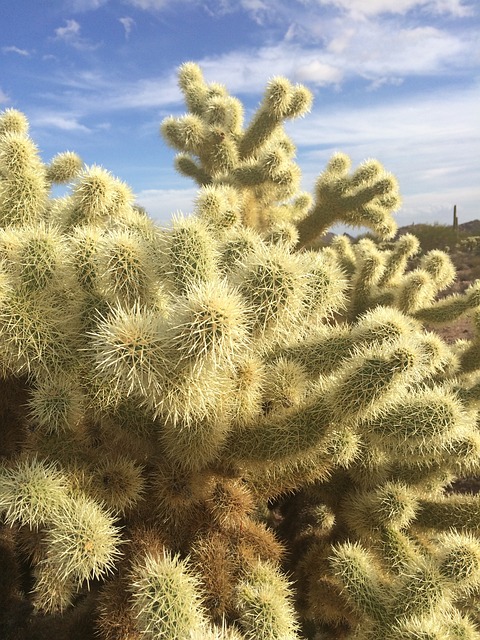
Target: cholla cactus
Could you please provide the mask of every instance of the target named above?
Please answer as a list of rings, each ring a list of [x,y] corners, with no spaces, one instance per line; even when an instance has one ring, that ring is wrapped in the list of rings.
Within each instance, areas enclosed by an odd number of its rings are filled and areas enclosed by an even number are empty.
[[[477,497],[446,494],[451,481],[479,471],[480,303],[478,282],[463,295],[436,299],[455,277],[448,255],[433,250],[408,272],[408,261],[419,250],[415,236],[406,236],[385,247],[367,238],[355,245],[340,236],[327,248],[308,248],[335,222],[371,228],[381,240],[391,239],[396,229],[392,214],[399,203],[397,183],[376,161],[369,160],[350,173],[350,159],[337,153],[317,181],[314,197],[298,192],[300,173],[283,122],[307,113],[312,99],[308,89],[275,77],[250,123],[244,126],[242,104],[221,85],[206,83],[198,66],[189,62],[180,68],[179,79],[190,114],[165,119],[161,133],[179,152],[175,166],[199,185],[193,216],[177,216],[168,230],[158,227],[135,204],[130,188],[100,166],[84,167],[77,155],[66,151],[44,165],[30,136],[24,115],[9,109],[0,116],[0,463],[0,632],[13,640],[42,637],[122,640],[148,637],[169,640],[292,640],[296,638],[477,638],[480,549]],[[478,337],[450,346],[422,325],[447,322],[463,314],[473,314]],[[53,182],[69,183],[70,194],[57,200],[48,195]]]

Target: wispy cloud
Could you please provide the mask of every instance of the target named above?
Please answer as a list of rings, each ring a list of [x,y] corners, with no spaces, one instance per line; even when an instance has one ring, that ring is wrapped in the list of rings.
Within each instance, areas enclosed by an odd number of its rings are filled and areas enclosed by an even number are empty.
[[[406,78],[431,76],[444,79],[449,75],[457,78],[476,64],[471,53],[475,44],[466,36],[460,37],[433,27],[391,28],[387,30],[372,22],[361,23],[354,29],[350,22],[335,20],[329,24],[329,38],[317,47],[290,39],[257,48],[228,51],[222,54],[198,59],[207,80],[224,83],[233,94],[262,94],[267,80],[274,74],[286,76],[295,82],[305,83],[313,89],[332,88],[340,90],[350,80],[363,81],[365,89],[377,89],[385,84],[398,85]],[[52,100],[84,114],[136,109],[171,109],[183,102],[177,84],[175,69],[170,69],[162,75],[133,81],[120,77],[107,76],[98,69],[92,69],[53,78],[56,85]],[[69,21],[60,33],[66,39],[79,37],[80,27],[75,21]],[[97,99],[90,99],[93,91]]]
[[[480,131],[478,125],[478,105],[480,101],[480,87],[454,92],[438,91],[429,96],[420,96],[392,100],[387,103],[358,107],[352,105],[324,107],[319,106],[306,119],[290,123],[287,128],[299,150],[299,162],[302,168],[305,187],[310,191],[317,176],[333,153],[340,150],[350,155],[355,165],[369,157],[378,158],[387,169],[394,172],[399,181],[405,202],[397,217],[402,225],[417,220],[439,221],[448,217],[453,204],[459,204],[459,210],[467,210],[479,216],[480,188],[476,177],[480,144]]]
[[[370,16],[389,13],[394,14],[405,14],[414,9],[422,9],[433,13],[442,14],[448,14],[459,17],[470,16],[473,12],[473,7],[470,1],[456,0],[314,0],[313,4],[330,5],[342,10],[355,17]]]
[[[10,101],[10,99],[8,95],[0,88],[0,104],[8,104]]]
[[[305,10],[309,13],[323,7],[329,7],[348,15],[356,19],[389,14],[404,15],[414,10],[421,10],[427,13],[441,15],[449,15],[455,17],[466,17],[474,14],[474,6],[471,0],[239,0],[125,0],[126,3],[139,9],[156,12],[183,4],[197,4],[210,13],[223,13],[230,11],[242,10],[247,12],[258,22],[262,23],[276,17],[286,11],[296,14]],[[103,4],[105,0],[74,0],[78,5],[98,5]]]
[[[139,9],[157,11],[161,10],[175,4],[191,2],[195,2],[197,0],[126,0],[126,3]]]
[[[51,129],[58,129],[64,131],[90,133],[91,129],[79,122],[78,118],[70,114],[66,114],[51,112],[33,112],[31,118],[31,123],[36,127]]]
[[[68,9],[77,12],[82,12],[86,11],[95,10],[108,3],[109,0],[67,0],[66,5]]]
[[[135,24],[135,22],[133,18],[129,17],[121,17],[123,18],[119,18],[119,21],[122,25],[124,29],[125,33],[125,38],[128,40],[132,29]]]
[[[426,76],[462,73],[479,63],[471,53],[476,47],[477,32],[465,29],[459,34],[444,21],[442,27],[423,21],[422,25],[404,16],[414,9],[460,18],[473,14],[474,8],[470,0],[243,0],[236,2],[228,0],[123,0],[137,9],[156,12],[177,8],[182,4],[197,4],[212,13],[222,13],[241,10],[247,12],[253,19],[268,22],[283,33],[283,38],[275,44],[228,52],[220,56],[205,57],[202,62],[207,71],[211,69],[217,81],[228,80],[232,89],[245,92],[258,91],[274,68],[276,73],[316,86],[339,86],[348,79],[359,77],[367,81],[370,89],[377,89],[386,84],[398,84],[407,76]],[[57,37],[80,49],[95,48],[80,36],[80,24],[74,20],[68,20],[66,25],[56,30]],[[127,40],[134,23],[132,17],[118,18],[124,28]],[[151,84],[142,88],[140,104],[149,103],[146,93],[154,88]],[[77,0],[84,6],[96,7],[102,4],[101,0]]]
[[[145,208],[150,216],[162,224],[166,224],[171,220],[172,214],[179,213],[187,214],[192,212],[195,198],[199,191],[195,188],[188,188],[186,189],[147,189],[139,192],[136,197],[136,202]]]
[[[258,25],[278,24],[288,19],[295,21],[300,14],[308,15],[306,25],[311,18],[324,16],[326,9],[337,12],[343,17],[359,21],[385,16],[405,16],[414,11],[420,11],[425,14],[463,18],[475,15],[475,3],[471,0],[123,0],[123,4],[129,5],[133,8],[158,14],[167,10],[174,10],[185,5],[197,5],[213,16],[238,11],[246,12]],[[107,4],[111,0],[66,0],[66,6],[73,12],[83,12],[96,10]]]
[[[97,49],[99,45],[92,43],[80,35],[81,27],[77,21],[73,19],[68,19],[65,26],[55,29],[55,40],[62,41],[66,44],[78,50],[85,51],[91,51]]]
[[[12,46],[2,46],[2,51],[4,54],[13,53],[26,57],[27,57],[31,54],[28,50],[19,48],[20,47]]]
[[[60,64],[48,65],[52,75],[39,78],[48,66],[39,67],[36,77],[42,90],[32,94],[29,112],[34,127],[45,130],[45,140],[56,140],[61,130],[65,139],[97,151],[106,138],[114,167],[122,152],[122,136],[152,134],[164,114],[185,112],[175,68],[186,51],[201,67],[207,80],[224,83],[229,91],[245,102],[247,122],[269,79],[276,74],[308,85],[316,95],[311,115],[287,125],[297,147],[305,188],[311,191],[316,177],[335,150],[347,152],[356,165],[367,157],[376,157],[398,177],[405,201],[398,222],[449,219],[452,204],[479,217],[480,190],[475,172],[480,144],[478,121],[479,87],[472,86],[478,74],[478,4],[471,0],[237,0],[123,0],[113,14],[114,0],[62,0],[71,12],[98,11],[98,23],[84,21],[73,13],[64,13],[65,22],[55,30],[54,39],[82,53],[99,47],[94,42],[113,33],[111,43],[94,56],[77,56],[61,47],[51,47],[59,62],[68,53],[74,74]],[[146,41],[137,54],[125,40],[141,34],[148,38],[172,25],[181,32],[183,21],[192,19],[191,7],[208,12],[214,25],[232,24],[232,13],[243,11],[241,26],[246,27],[245,14],[250,17],[247,37],[233,38],[230,48],[213,33],[199,33],[198,44],[180,39],[173,51]],[[154,218],[167,221],[176,210],[191,211],[196,189],[144,189],[147,184],[144,170],[132,174],[140,181],[138,200]],[[145,50],[160,58],[158,72],[145,57]],[[115,142],[103,131],[107,121],[118,138]],[[152,12],[148,19],[149,29],[142,32],[145,21],[138,11]],[[0,49],[5,54],[24,55],[13,46]],[[158,151],[173,159],[173,150]],[[174,187],[182,183],[167,181],[164,186]],[[10,99],[0,91],[0,103]],[[39,55],[44,51],[34,42]],[[108,10],[98,10],[110,3]],[[25,42],[13,37],[11,42]]]
[[[433,92],[429,95],[417,95],[394,99],[392,98],[386,103],[371,104],[360,106],[350,104],[343,107],[336,103],[330,107],[323,107],[317,103],[317,109],[306,118],[289,125],[289,129],[294,128],[296,140],[304,146],[313,146],[324,145],[333,146],[341,144],[358,145],[375,142],[387,142],[397,149],[403,140],[415,140],[420,148],[429,141],[448,142],[454,154],[455,143],[459,143],[464,139],[471,139],[473,144],[480,142],[480,130],[478,126],[478,105],[480,101],[480,86],[467,89],[458,89],[455,93],[447,89]]]
[[[80,34],[80,24],[76,21],[72,19],[66,21],[66,26],[55,29],[55,33],[57,38],[69,42],[78,38]]]
[[[476,64],[471,54],[474,42],[431,27],[399,29],[392,25],[390,30],[375,24],[365,23],[354,29],[347,24],[338,22],[331,25],[330,37],[323,46],[305,46],[302,42],[284,41],[272,46],[264,46],[255,50],[231,51],[220,56],[207,57],[199,61],[208,77],[224,83],[233,91],[244,92],[255,92],[264,86],[265,79],[271,77],[273,68],[276,75],[285,75],[294,81],[306,82],[312,86],[338,86],[348,80],[361,78],[368,82],[368,86],[379,86],[387,82],[396,84],[406,77],[438,76],[462,73]]]

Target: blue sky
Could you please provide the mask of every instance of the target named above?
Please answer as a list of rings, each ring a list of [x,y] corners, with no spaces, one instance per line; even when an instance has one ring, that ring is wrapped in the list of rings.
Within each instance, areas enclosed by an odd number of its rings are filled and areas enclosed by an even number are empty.
[[[288,130],[298,148],[297,160],[303,171],[303,188],[308,191],[334,151],[348,152],[355,164],[373,156],[398,177],[404,204],[396,216],[399,225],[423,222],[451,223],[453,207],[456,203],[460,223],[480,217],[480,7],[478,0],[234,0],[19,0],[0,4],[0,109],[15,107],[29,116],[32,135],[46,161],[62,150],[76,151],[87,164],[100,164],[131,186],[140,202],[159,223],[167,223],[175,211],[191,212],[196,187],[173,170],[174,152],[159,138],[159,124],[166,115],[186,112],[176,82],[176,68],[188,59],[200,63],[207,80],[221,82],[245,103],[247,120],[261,99],[267,80],[280,74],[310,87],[316,97],[310,115],[288,124]]]

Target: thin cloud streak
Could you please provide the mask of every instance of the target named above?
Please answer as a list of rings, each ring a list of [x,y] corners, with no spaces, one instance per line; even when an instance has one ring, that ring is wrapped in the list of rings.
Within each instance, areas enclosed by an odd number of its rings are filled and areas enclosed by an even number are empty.
[[[126,16],[128,17],[123,17],[118,19],[118,20],[122,25],[124,29],[125,33],[125,37],[127,41],[128,40],[133,27],[135,26],[135,21],[133,18]]]
[[[33,126],[37,128],[53,129],[57,129],[68,132],[76,132],[91,133],[92,130],[79,122],[77,118],[69,114],[49,113],[33,112],[30,119]]]
[[[465,17],[471,15],[473,9],[461,0],[317,0],[317,4],[333,6],[357,18],[388,13],[403,15],[414,9],[422,9],[430,13],[443,14],[448,14],[458,17]]]
[[[384,141],[397,145],[407,140],[416,140],[419,145],[435,140],[452,144],[464,138],[469,139],[474,143],[480,140],[478,105],[480,101],[480,86],[463,90],[459,89],[453,94],[450,90],[438,91],[426,96],[420,95],[391,99],[389,103],[340,106],[336,103],[329,107],[322,107],[320,94],[315,101],[313,114],[286,127],[294,132],[295,139],[299,145],[317,146],[321,145],[332,146],[347,143],[354,146],[366,143],[373,143]]]
[[[358,19],[371,17],[386,14],[404,15],[413,10],[422,10],[428,13],[458,17],[467,17],[473,13],[470,4],[461,0],[293,0],[231,0],[125,0],[126,4],[142,10],[156,13],[175,8],[180,4],[189,4],[201,6],[209,13],[213,15],[236,11],[241,9],[247,12],[257,23],[262,24],[270,19],[273,14],[283,11],[289,10],[297,12],[305,8],[310,11],[322,7],[329,7]],[[97,5],[105,4],[103,0],[76,0],[76,4],[93,8]]]
[[[207,81],[221,82],[245,103],[246,123],[262,96],[268,79],[280,75],[305,84],[316,94],[312,113],[286,126],[298,148],[298,161],[304,176],[305,189],[311,191],[316,177],[334,151],[345,151],[356,165],[367,157],[377,157],[399,180],[404,202],[399,218],[449,215],[454,202],[460,210],[479,218],[480,189],[476,172],[480,142],[478,111],[480,89],[472,85],[478,75],[478,8],[472,0],[238,0],[123,0],[119,7],[111,0],[63,0],[70,12],[98,12],[93,17],[64,12],[43,41],[30,44],[37,55],[21,61],[24,67],[50,55],[50,64],[35,68],[36,91],[29,92],[28,113],[34,127],[53,148],[60,130],[67,145],[79,146],[78,153],[103,153],[107,167],[115,173],[119,158],[126,153],[129,160],[123,178],[140,188],[139,198],[153,216],[168,220],[177,209],[191,211],[195,188],[172,189],[178,182],[167,177],[163,189],[148,189],[145,174],[135,163],[151,156],[152,165],[159,159],[170,166],[175,153],[159,141],[147,142],[165,114],[181,115],[186,110],[174,67],[190,58],[200,64]],[[180,37],[168,48],[169,37],[194,18],[199,20],[198,41],[186,42]],[[223,20],[231,25],[238,15],[239,38],[216,37]],[[11,97],[0,91],[0,101],[19,103],[14,83],[2,81]],[[25,42],[19,33],[2,53],[20,57],[13,45]],[[131,136],[138,143],[133,153],[128,141]],[[140,154],[140,142],[146,142],[145,155]],[[136,44],[138,38],[146,38],[138,50]],[[58,64],[67,57],[69,64]]]
[[[480,186],[478,182],[478,161],[480,145],[478,106],[480,99],[480,87],[451,94],[439,92],[429,97],[404,99],[386,104],[360,108],[353,107],[317,109],[304,120],[292,123],[287,128],[298,148],[298,160],[302,169],[305,189],[311,190],[317,176],[333,153],[341,150],[352,158],[354,166],[371,156],[378,159],[397,177],[403,197],[403,205],[398,215],[401,225],[422,220],[433,222],[449,218],[452,206],[457,203],[465,219],[480,218]]]
[[[30,52],[28,50],[19,48],[20,47],[15,46],[11,45],[13,46],[3,46],[2,49],[2,53],[6,54],[10,53],[14,53],[24,57],[26,57],[30,56]]]
[[[340,91],[345,81],[360,78],[376,89],[384,83],[397,84],[403,77],[437,75],[451,72],[458,67],[464,68],[471,63],[471,49],[470,44],[428,28],[428,34],[413,30],[408,34],[398,34],[393,40],[395,52],[388,56],[381,53],[387,47],[388,35],[381,41],[377,40],[378,48],[362,58],[358,48],[365,34],[351,35],[348,50],[342,54],[307,48],[288,42],[262,47],[256,50],[234,51],[217,56],[208,56],[198,60],[207,80],[224,83],[231,92],[244,95],[261,94],[274,69],[276,75],[283,75],[295,82],[306,83],[312,88],[330,87]],[[106,77],[99,71],[79,73],[74,77],[56,77],[58,85],[74,90],[65,94],[56,92],[51,99],[87,113],[146,108],[171,108],[182,103],[182,97],[177,85],[175,69],[158,78],[145,78],[132,82],[120,78],[116,81]],[[422,58],[419,47],[424,48],[427,43],[430,53]],[[92,90],[96,95],[96,100],[91,100]]]

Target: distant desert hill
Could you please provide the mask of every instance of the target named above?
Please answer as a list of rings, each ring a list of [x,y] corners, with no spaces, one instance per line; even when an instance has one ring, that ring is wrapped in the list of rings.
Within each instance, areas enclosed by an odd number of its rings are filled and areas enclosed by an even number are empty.
[[[458,225],[458,229],[459,231],[468,235],[480,235],[480,219],[476,219],[471,221],[463,223]],[[419,223],[400,227],[398,230],[398,235],[402,235],[406,233],[415,233],[415,226],[435,226],[433,223],[433,225],[425,223]],[[449,225],[439,225],[442,226],[451,226]]]
[[[460,233],[470,236],[480,236],[480,218],[457,225]],[[434,227],[436,224],[424,223],[418,223],[399,227],[397,234],[397,237],[404,234],[409,233],[415,234],[415,229],[421,227]],[[323,245],[329,245],[334,237],[338,235],[331,232],[328,232],[320,238],[318,244]],[[345,234],[351,241],[355,241],[356,237],[346,233]],[[450,227],[450,225],[442,225],[441,226]]]
[[[467,233],[469,235],[476,235],[474,236],[480,235],[480,219],[476,219],[469,222],[463,223],[458,225],[460,231]]]

